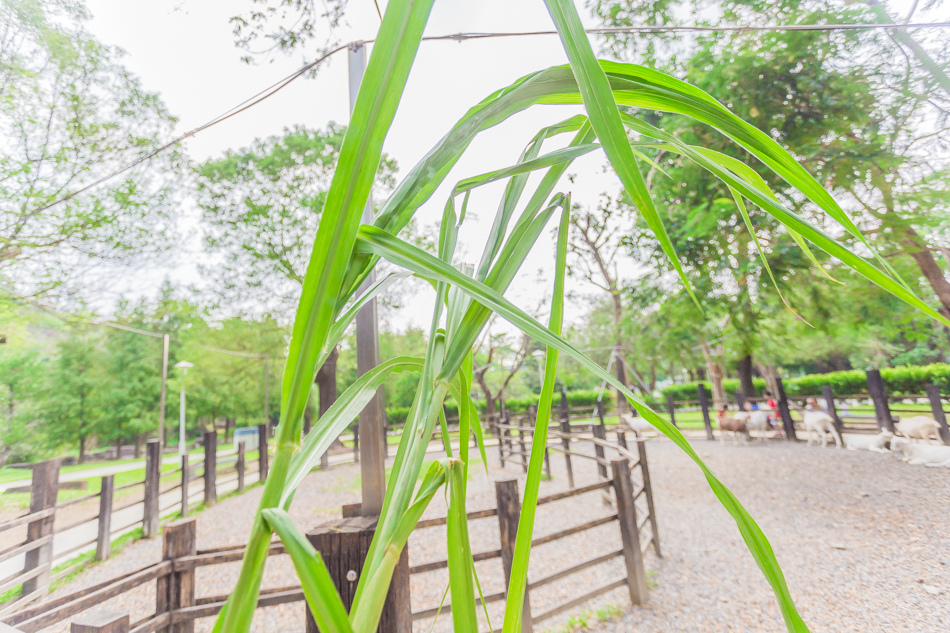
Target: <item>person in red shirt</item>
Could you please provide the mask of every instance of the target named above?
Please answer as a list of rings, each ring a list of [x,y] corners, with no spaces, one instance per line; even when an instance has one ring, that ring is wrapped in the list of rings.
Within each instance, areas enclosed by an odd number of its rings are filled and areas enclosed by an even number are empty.
[[[769,420],[770,426],[781,434],[782,428],[781,417],[777,401],[771,393],[767,389],[763,395],[767,398],[766,405],[770,409]]]

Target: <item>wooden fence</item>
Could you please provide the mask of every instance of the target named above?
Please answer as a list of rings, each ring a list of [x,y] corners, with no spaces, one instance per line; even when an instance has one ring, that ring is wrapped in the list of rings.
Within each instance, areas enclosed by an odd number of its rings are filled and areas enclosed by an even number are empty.
[[[195,570],[201,567],[231,563],[242,559],[245,546],[197,550],[196,519],[191,518],[164,525],[162,560],[107,581],[34,605],[24,605],[1,620],[14,631],[33,633],[63,621],[71,621],[75,631],[109,633],[150,633],[168,630],[185,633],[194,631],[194,621],[218,615],[228,595],[196,596]],[[609,475],[601,481],[540,497],[537,505],[541,506],[592,493],[613,493],[611,513],[533,540],[532,547],[539,547],[614,522],[618,524],[617,549],[539,578],[530,579],[527,587],[523,631],[532,632],[534,625],[614,589],[626,587],[633,603],[642,605],[649,600],[643,556],[651,544],[657,556],[661,555],[644,443],[638,441],[636,454],[625,447],[625,435],[619,432],[617,444],[571,432],[569,443],[587,442],[617,456],[610,460],[599,457],[589,461],[609,469]],[[307,536],[324,557],[348,607],[376,519],[358,516],[359,505],[345,506],[343,519],[311,531]],[[413,622],[434,617],[441,610],[437,604],[412,612],[409,591],[409,577],[448,568],[446,559],[411,565],[408,546],[397,568],[379,631],[409,633]],[[499,547],[473,555],[476,561],[500,560],[508,587],[521,504],[517,480],[496,481],[496,507],[468,512],[469,521],[496,518],[499,526]],[[531,614],[530,594],[554,582],[615,559],[623,559],[625,574],[539,614]],[[103,604],[144,584],[155,582],[155,611],[134,622],[128,613],[101,612]],[[257,608],[305,601],[300,585],[262,588]],[[416,529],[429,529],[447,525],[445,516],[421,520]],[[269,556],[286,555],[283,546],[275,541],[270,547]],[[504,600],[505,591],[483,596],[486,603]],[[308,616],[307,632],[317,631],[313,620]],[[527,429],[510,425],[508,430],[527,433]],[[451,612],[451,603],[441,606],[442,614]],[[591,457],[581,452],[569,451],[573,457]],[[640,473],[636,484],[630,472]]]
[[[161,449],[158,439],[149,441],[146,447],[145,477],[141,480],[115,487],[115,474],[101,477],[100,491],[58,503],[60,465],[58,458],[33,465],[30,506],[27,513],[0,523],[0,534],[27,527],[22,540],[0,551],[0,564],[22,556],[24,561],[23,568],[0,581],[0,594],[20,587],[18,595],[0,610],[2,616],[46,595],[51,584],[75,572],[90,561],[83,558],[54,571],[55,561],[66,561],[94,548],[96,560],[109,558],[114,540],[140,526],[144,537],[157,536],[163,521],[187,516],[196,503],[214,504],[219,490],[234,484],[233,489],[241,493],[247,484],[261,481],[267,470],[267,452],[265,443],[256,464],[247,465],[243,441],[233,455],[217,455],[217,432],[211,431],[204,434],[204,455],[200,461],[192,462],[186,454],[177,468],[163,472]],[[72,506],[89,503],[98,498],[98,511],[64,525],[56,525],[57,512]],[[116,506],[117,494],[135,497]],[[266,428],[262,424],[259,430],[260,438],[266,439]],[[141,505],[141,512],[132,509]],[[61,546],[54,553],[54,544]]]
[[[839,433],[876,434],[883,430],[895,431],[896,425],[902,417],[918,415],[929,415],[937,421],[940,427],[940,436],[944,443],[950,445],[950,427],[946,421],[950,410],[950,396],[941,394],[938,385],[927,385],[925,394],[903,394],[887,392],[879,371],[870,369],[867,373],[868,393],[860,394],[835,394],[830,386],[823,387],[821,393],[789,396],[785,393],[782,381],[778,379],[779,393],[776,398],[786,439],[797,440],[797,422],[793,414],[804,409],[807,398],[816,398],[835,419],[835,426]],[[701,383],[697,390],[697,400],[676,401],[671,396],[667,398],[666,408],[672,422],[676,424],[676,413],[701,411],[707,438],[713,440],[713,421],[716,412],[711,411],[711,395]],[[737,408],[741,409],[747,400],[761,406],[768,399],[761,397],[744,397],[738,392],[735,396]],[[851,407],[860,408],[873,407],[873,413],[854,412]]]

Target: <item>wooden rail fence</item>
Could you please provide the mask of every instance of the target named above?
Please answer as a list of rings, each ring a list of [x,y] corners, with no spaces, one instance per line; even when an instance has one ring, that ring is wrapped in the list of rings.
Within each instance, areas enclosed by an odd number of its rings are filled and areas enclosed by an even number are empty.
[[[0,534],[26,526],[26,533],[22,540],[0,550],[0,564],[23,556],[23,568],[0,580],[0,594],[21,587],[13,600],[0,607],[0,617],[46,595],[52,583],[67,577],[89,562],[84,558],[54,571],[54,563],[75,557],[94,548],[94,559],[104,560],[110,556],[113,540],[140,525],[144,537],[159,535],[162,522],[177,517],[187,517],[197,496],[207,505],[215,503],[220,489],[234,483],[238,492],[243,491],[250,475],[256,483],[267,470],[267,449],[260,450],[257,464],[247,465],[243,441],[239,445],[235,455],[222,457],[217,454],[217,433],[212,431],[204,434],[204,459],[192,463],[187,455],[183,456],[179,467],[162,472],[162,459],[159,440],[150,440],[146,447],[145,477],[141,480],[115,487],[115,475],[101,476],[100,491],[58,503],[60,462],[54,459],[32,465],[30,508],[27,513],[0,523]],[[65,525],[56,525],[57,512],[69,507],[90,502],[98,498],[98,511]],[[142,511],[118,526],[114,520],[140,504]],[[134,497],[116,506],[117,493]],[[61,537],[57,543],[66,544],[53,552],[57,534]],[[266,439],[266,429],[262,424],[258,432]]]
[[[164,525],[162,560],[63,596],[35,604],[19,604],[16,611],[0,616],[0,631],[36,632],[63,621],[72,621],[72,630],[78,633],[151,633],[159,631],[193,632],[195,620],[218,615],[228,595],[196,595],[195,570],[201,567],[238,562],[243,558],[245,545],[197,550],[196,519],[188,518]],[[576,607],[609,591],[625,586],[634,605],[648,602],[648,590],[643,558],[651,544],[657,556],[661,555],[644,442],[638,440],[636,453],[627,448],[625,434],[618,433],[616,443],[571,432],[569,443],[589,442],[604,449],[604,458],[594,456],[600,473],[601,461],[608,469],[606,478],[588,485],[577,486],[538,498],[539,507],[595,492],[613,494],[610,513],[532,540],[535,548],[609,524],[618,523],[617,548],[539,578],[529,576],[522,632],[532,632],[536,624]],[[309,531],[308,538],[321,551],[348,607],[352,594],[376,520],[358,516],[359,505],[344,507],[344,519]],[[410,633],[413,623],[451,612],[451,604],[435,605],[411,612],[409,577],[447,568],[447,559],[411,565],[408,546],[396,571],[379,631],[383,633]],[[508,586],[521,507],[517,480],[502,480],[495,483],[496,507],[468,512],[469,521],[493,518],[499,522],[499,547],[473,555],[476,561],[499,560]],[[532,614],[530,595],[555,582],[615,559],[624,560],[624,573],[606,583],[538,614]],[[146,584],[155,582],[155,611],[133,622],[129,614],[101,610],[106,602]],[[258,601],[258,608],[305,601],[300,585],[263,588]],[[421,520],[416,529],[429,529],[447,525],[445,516]],[[483,596],[486,603],[505,600],[506,591]],[[274,541],[268,556],[286,555],[283,546]],[[499,428],[526,434],[529,428],[499,424]],[[568,449],[568,456],[590,458],[587,454]],[[308,618],[307,632],[316,631],[312,618]],[[631,473],[641,473],[637,484]],[[186,475],[184,479],[197,480],[197,475]],[[607,453],[616,453],[616,458],[607,460]]]

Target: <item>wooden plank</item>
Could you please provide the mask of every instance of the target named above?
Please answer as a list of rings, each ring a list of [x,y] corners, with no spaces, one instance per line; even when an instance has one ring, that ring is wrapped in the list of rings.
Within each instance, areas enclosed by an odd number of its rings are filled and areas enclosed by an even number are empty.
[[[435,607],[421,611],[412,614],[412,621],[434,617],[437,614],[447,614],[451,612],[451,604],[444,604],[441,608]],[[506,598],[505,592],[497,592],[499,593],[485,595],[484,604],[480,598],[476,598],[476,605],[479,606],[503,600]]]
[[[0,532],[2,532],[36,520],[51,516],[55,513],[56,507],[51,507],[38,512],[29,512],[25,514],[6,521],[0,525]]]
[[[0,593],[5,592],[25,582],[36,578],[44,573],[49,574],[49,567],[37,567],[29,571],[17,572],[9,577],[0,584]],[[32,590],[35,591],[45,591],[46,586]],[[21,595],[25,595],[30,592],[21,591]]]
[[[174,560],[187,556],[196,555],[196,519],[190,518],[171,523],[165,527],[163,535],[163,559],[172,563],[172,573],[157,580],[156,589],[156,614],[174,611],[194,606],[195,602],[195,573],[194,569],[174,571]],[[169,633],[194,633],[194,621],[176,622],[173,617],[172,624],[168,629]]]
[[[495,482],[501,550],[501,556],[505,580],[506,593],[510,588],[512,570],[521,511],[521,504],[518,487],[518,481],[514,479],[499,481]],[[521,629],[522,633],[531,633],[533,629],[530,604],[530,591],[526,586],[522,606]]]
[[[443,559],[442,560],[434,561],[410,567],[410,574],[422,573],[447,568],[447,560]],[[499,549],[475,553],[471,556],[476,563],[477,562],[501,557],[502,551]]]
[[[887,430],[893,433],[895,430],[892,413],[890,411],[885,386],[880,371],[875,369],[866,371],[866,375],[868,390],[875,408],[875,417],[879,430]]]
[[[157,535],[159,530],[159,509],[161,462],[161,443],[159,439],[148,440],[146,447],[146,457],[142,528],[143,534],[147,539]]]
[[[489,509],[474,511],[467,513],[466,517],[470,520],[492,517],[497,515],[497,509],[493,508]],[[445,525],[446,523],[446,517],[437,517],[420,521],[416,524],[416,529]]]
[[[541,545],[568,537],[609,523],[618,519],[618,514],[612,514],[607,516],[601,517],[585,523],[541,537],[532,540],[532,547]]]
[[[77,619],[72,622],[70,628],[70,633],[129,633],[130,625],[130,618],[127,612],[123,613],[108,611],[95,611],[97,612],[88,613]]]
[[[107,475],[102,477],[101,482],[99,513],[97,519],[97,537],[96,558],[101,561],[107,559],[111,553],[111,527],[114,497],[114,475]]]
[[[651,526],[652,538],[655,553],[658,558],[662,558],[658,534],[658,525],[656,516],[650,475],[648,465],[645,442],[644,440],[638,440],[637,442],[643,485],[640,492],[645,492]],[[634,502],[640,493],[638,492],[633,495],[632,499]]]
[[[243,559],[246,546],[217,548],[221,551],[209,550],[203,550],[194,555],[187,555],[176,558],[173,562],[173,568],[175,572],[187,571],[201,567],[239,561]],[[284,554],[286,550],[280,543],[270,545],[268,556]]]
[[[553,573],[537,580],[529,583],[529,588],[534,589],[539,588],[568,576],[603,563],[610,560],[623,556],[623,549],[605,554],[572,566]]]
[[[203,499],[205,506],[209,506],[214,505],[217,500],[216,487],[216,463],[217,431],[208,431],[203,434],[204,450],[204,494]]]
[[[539,497],[537,503],[538,506],[595,491],[606,489],[611,487],[612,483],[608,480],[594,483],[570,490]]]
[[[144,622],[138,623],[130,630],[130,633],[153,633],[160,630],[164,630],[168,625],[170,621],[170,614],[166,613],[148,618]]]
[[[0,562],[3,562],[21,553],[32,550],[47,544],[53,539],[53,535],[49,534],[31,542],[24,542],[6,549],[0,552]]]
[[[926,393],[931,405],[933,418],[938,423],[940,436],[944,444],[950,445],[950,426],[948,426],[946,415],[943,408],[943,402],[940,393],[939,386],[933,384],[925,386]]]
[[[626,460],[614,460],[612,466],[615,493],[627,576],[626,582],[632,603],[636,605],[646,604],[648,600],[648,591],[637,523],[636,509],[632,492],[633,487],[628,464]]]
[[[58,490],[58,481],[61,461],[57,458],[33,465],[30,513],[38,513],[44,510],[55,509]],[[33,574],[22,584],[21,595],[26,595],[49,586],[52,555],[52,541],[40,547],[26,552],[24,559],[24,573],[37,569],[42,570],[39,574]],[[27,527],[27,541],[35,541],[54,532],[55,513],[31,521]]]
[[[558,606],[551,609],[535,617],[535,621],[537,622],[549,619],[563,612],[581,605],[597,597],[615,589],[624,586],[627,582],[626,578],[622,578],[599,587],[589,592]]]
[[[9,624],[13,624],[26,633],[33,633],[77,614],[140,585],[171,573],[171,562],[163,561],[133,574],[118,582],[113,582],[97,590],[84,593],[89,590],[75,592],[73,601],[41,613],[25,621],[11,621],[19,614],[15,614],[6,620]],[[44,604],[39,606],[44,609],[49,605]]]

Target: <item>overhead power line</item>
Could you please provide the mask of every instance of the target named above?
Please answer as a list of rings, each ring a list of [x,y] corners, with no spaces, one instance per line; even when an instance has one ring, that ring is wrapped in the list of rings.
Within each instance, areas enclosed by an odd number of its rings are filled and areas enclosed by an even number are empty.
[[[80,188],[35,209],[31,213],[35,214],[67,201],[128,171],[205,130],[255,106],[278,92],[307,72],[343,50],[374,42],[375,39],[350,42],[335,48],[207,122],[177,137],[126,165]],[[932,29],[950,28],[950,22],[930,22],[926,23],[886,24],[823,24],[752,26],[715,26],[687,25],[610,27],[586,29],[587,34],[602,35],[672,32],[740,32],[885,30]],[[455,41],[460,42],[496,38],[547,36],[558,35],[556,30],[515,32],[469,32],[423,37],[421,41]]]

